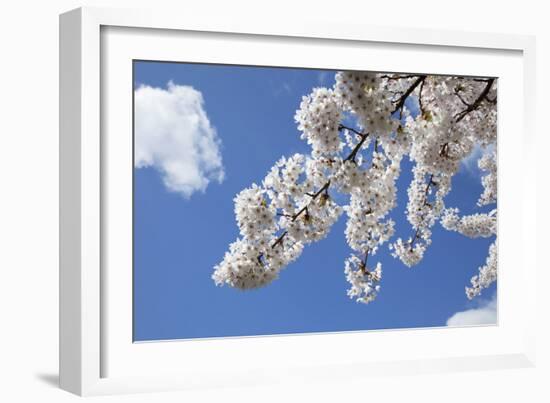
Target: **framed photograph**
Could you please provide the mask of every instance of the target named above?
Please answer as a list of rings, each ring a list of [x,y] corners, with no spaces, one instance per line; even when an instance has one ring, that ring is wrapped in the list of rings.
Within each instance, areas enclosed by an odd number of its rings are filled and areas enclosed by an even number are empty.
[[[376,28],[360,25],[325,24],[320,21],[289,21],[284,27],[269,21],[217,21],[149,11],[84,8],[60,16],[60,387],[79,395],[91,395],[344,378],[354,376],[526,367],[534,365],[534,317],[536,264],[532,250],[535,222],[534,200],[525,191],[535,183],[513,167],[533,156],[534,39],[526,36]]]

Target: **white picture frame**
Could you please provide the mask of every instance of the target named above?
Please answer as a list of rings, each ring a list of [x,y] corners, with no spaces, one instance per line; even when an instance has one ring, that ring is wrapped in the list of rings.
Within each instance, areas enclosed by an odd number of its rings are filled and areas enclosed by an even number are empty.
[[[337,379],[383,373],[391,375],[498,368],[526,367],[534,365],[535,318],[525,312],[534,312],[536,267],[533,250],[536,220],[534,202],[527,192],[506,192],[506,181],[515,179],[506,158],[511,142],[503,133],[521,132],[519,151],[526,162],[534,155],[534,39],[528,36],[439,31],[377,28],[358,24],[330,24],[312,20],[286,21],[284,26],[275,21],[225,20],[204,19],[158,11],[81,8],[60,16],[60,386],[78,395],[91,395],[252,384],[311,379]],[[513,118],[499,110],[499,212],[499,244],[514,248],[501,248],[499,283],[499,325],[495,327],[338,333],[203,340],[136,344],[131,341],[131,287],[128,282],[128,255],[113,255],[110,241],[128,249],[127,235],[132,226],[126,214],[129,188],[127,166],[113,161],[129,157],[128,137],[111,133],[127,133],[132,118],[127,89],[131,78],[128,62],[135,59],[174,60],[173,49],[185,39],[187,47],[186,61],[273,65],[273,55],[283,50],[294,66],[328,68],[363,68],[365,62],[354,58],[344,66],[315,55],[312,44],[348,51],[366,51],[385,56],[369,63],[371,70],[387,71],[398,51],[416,52],[424,57],[410,58],[409,65],[394,65],[393,71],[418,71],[428,69],[430,73],[446,73],[459,60],[480,60],[484,63],[466,63],[453,73],[491,75],[499,71],[499,108],[521,108]],[[351,350],[364,341],[382,346],[368,356],[349,358]],[[523,277],[521,290],[510,282],[511,270],[501,270],[501,266],[518,266],[514,275]],[[208,53],[209,46],[218,46],[222,42],[231,42],[231,52]],[[519,179],[526,189],[536,186],[534,176]],[[505,233],[518,232],[523,242],[507,238]],[[120,270],[109,270],[116,261]],[[308,60],[303,57],[304,49],[309,49]],[[505,213],[514,209],[515,215]]]

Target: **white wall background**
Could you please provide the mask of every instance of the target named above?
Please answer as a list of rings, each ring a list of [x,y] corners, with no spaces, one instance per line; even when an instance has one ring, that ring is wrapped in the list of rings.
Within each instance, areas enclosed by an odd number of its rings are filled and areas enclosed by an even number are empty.
[[[179,5],[181,12],[231,16],[236,13],[244,13],[250,17],[280,19],[282,24],[289,13],[297,15],[311,14],[326,19],[378,25],[460,29],[464,30],[532,34],[537,36],[539,157],[525,174],[539,173],[539,215],[541,222],[538,239],[542,251],[543,237],[550,238],[542,229],[549,224],[546,205],[549,168],[547,164],[550,132],[546,112],[550,92],[549,81],[550,32],[544,2],[526,0],[511,2],[456,0],[452,2],[419,0],[409,1],[398,0],[377,2],[338,0],[247,2],[239,0],[222,1],[204,0],[187,2],[162,0],[77,1],[67,0],[14,0],[2,2],[0,13],[0,209],[0,402],[70,402],[78,399],[56,388],[57,379],[58,293],[58,14],[81,5],[95,5],[115,7],[165,7]],[[538,352],[539,364],[536,369],[389,378],[381,377],[346,383],[296,385],[285,387],[271,387],[92,398],[98,401],[134,402],[194,401],[243,402],[299,401],[315,402],[354,400],[383,402],[388,401],[456,402],[461,401],[550,401],[549,301],[545,291],[549,274],[540,272]]]

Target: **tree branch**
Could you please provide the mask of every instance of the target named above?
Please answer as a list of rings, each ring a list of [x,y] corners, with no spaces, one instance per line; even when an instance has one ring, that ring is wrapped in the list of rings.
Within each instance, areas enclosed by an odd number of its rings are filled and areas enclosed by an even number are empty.
[[[461,97],[460,92],[456,87],[454,90],[454,93],[459,99],[466,107],[470,107],[472,105],[470,104],[464,100],[462,96]]]
[[[344,162],[349,161],[355,162],[355,158],[358,152],[366,140],[368,136],[368,134],[363,136],[362,136],[360,141],[359,141],[351,152],[345,160],[344,158]]]
[[[288,233],[288,231],[284,231],[276,240],[271,246],[271,248],[275,248],[276,246],[280,244],[282,245],[282,242],[285,237]]]
[[[402,96],[395,101],[396,105],[395,109],[392,112],[392,114],[400,110],[404,107],[405,102],[409,95],[414,91],[416,87],[422,83],[423,83],[427,76],[425,75],[420,75],[411,85],[405,92]]]
[[[436,183],[433,180],[433,174],[431,174],[424,192],[424,198],[423,205],[429,205],[428,201],[427,203],[428,194],[430,187],[430,186],[434,185],[435,187]],[[410,250],[412,251],[413,246],[416,240],[420,238],[420,227],[417,227],[417,228],[410,243]],[[423,221],[424,217],[422,217]]]
[[[286,217],[291,217],[291,222],[295,222],[305,211],[306,215],[309,215],[308,211],[308,207],[310,203],[317,199],[323,192],[327,192],[330,185],[330,180],[328,180],[316,193],[312,194],[307,194],[311,197],[311,201],[303,207],[296,213],[292,215],[286,214],[280,214]],[[289,231],[284,231],[275,241],[271,246],[273,248],[282,243],[283,239],[284,239],[288,232]]]
[[[279,214],[287,217],[291,217],[291,221],[294,222],[305,212],[308,210],[308,206],[320,196],[323,192],[327,193],[331,183],[330,179],[315,193],[305,193],[312,199],[296,213],[292,215],[284,214]],[[352,128],[347,127],[341,124],[339,126],[339,130],[346,129],[351,131],[361,137],[361,139],[354,148],[351,152],[343,161],[354,161],[356,156],[362,145],[363,145],[369,134],[370,133],[362,133]],[[278,245],[282,245],[282,242],[289,231],[284,231],[275,241],[270,247],[274,248]]]
[[[369,134],[363,133],[353,128],[341,124],[338,126],[338,130],[340,131],[345,129],[354,133],[361,137],[367,136]]]
[[[389,80],[396,80],[414,78],[418,76],[416,75],[408,74],[406,75],[382,75],[381,78],[385,78]]]
[[[367,262],[369,255],[370,250],[368,247],[365,253],[365,255],[364,260],[360,262],[359,267],[360,271],[364,274],[363,275],[373,279],[373,280],[377,282],[381,279],[375,274],[367,269]]]
[[[471,112],[477,109],[487,97],[488,94],[495,80],[496,79],[492,78],[487,80],[474,80],[479,81],[486,82],[486,86],[477,98],[472,104],[468,104],[467,108],[455,115],[455,123],[459,122],[467,116]],[[496,102],[496,98],[494,101]]]

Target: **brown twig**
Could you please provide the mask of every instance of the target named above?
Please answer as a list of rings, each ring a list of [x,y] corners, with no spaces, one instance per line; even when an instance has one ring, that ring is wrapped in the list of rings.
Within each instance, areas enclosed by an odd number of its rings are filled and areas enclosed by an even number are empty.
[[[421,76],[417,76],[417,78],[409,87],[402,96],[395,101],[393,102],[396,103],[395,109],[392,112],[392,114],[400,110],[402,114],[402,110],[404,106],[406,100],[413,91],[425,80],[427,76],[425,75],[419,75]]]
[[[382,75],[381,78],[385,78],[389,80],[396,80],[414,78],[418,76],[409,74],[407,75]]]
[[[306,193],[311,199],[308,204],[303,207],[296,213],[292,215],[286,214],[280,214],[289,217],[291,217],[291,221],[294,222],[305,212],[307,213],[309,204],[316,200],[323,192],[327,193],[330,186],[331,181],[329,179],[317,192],[313,193]],[[362,133],[352,128],[347,127],[343,125],[339,125],[339,130],[346,129],[351,131],[361,137],[361,139],[354,148],[351,152],[343,161],[354,161],[357,154],[363,144],[367,138],[369,134],[367,133]],[[282,245],[284,239],[288,233],[288,231],[284,231],[274,242],[270,247],[274,248],[278,245]]]
[[[495,80],[494,78],[484,80],[474,80],[477,81],[486,82],[486,85],[483,90],[473,103],[467,104],[467,108],[460,112],[455,115],[455,123],[459,122],[463,119],[471,112],[479,108],[483,101],[487,99],[490,102],[487,98],[487,96]],[[496,97],[494,101],[496,102]]]
[[[466,107],[470,107],[472,105],[465,101],[464,99],[460,94],[460,92],[456,87],[454,90],[454,93],[459,99]]]
[[[348,156],[348,157],[344,159],[344,162],[350,161],[355,162],[355,158],[358,152],[366,140],[368,136],[368,134],[362,136],[360,141],[359,141],[351,152]]]
[[[368,135],[368,133],[363,133],[353,128],[341,124],[338,126],[338,130],[340,131],[345,129],[354,133],[361,137]]]

